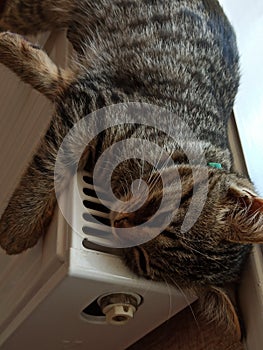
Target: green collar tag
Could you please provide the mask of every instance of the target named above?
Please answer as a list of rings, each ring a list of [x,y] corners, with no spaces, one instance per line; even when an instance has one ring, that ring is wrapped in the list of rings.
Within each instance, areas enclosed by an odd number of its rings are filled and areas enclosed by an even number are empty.
[[[208,166],[210,166],[217,169],[222,169],[222,167],[221,163],[210,162],[209,161]]]

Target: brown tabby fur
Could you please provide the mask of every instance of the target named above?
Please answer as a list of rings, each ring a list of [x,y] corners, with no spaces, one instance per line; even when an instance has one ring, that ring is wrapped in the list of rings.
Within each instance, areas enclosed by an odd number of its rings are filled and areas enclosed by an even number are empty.
[[[213,0],[89,0],[0,0],[0,26],[3,31],[0,35],[0,62],[10,68],[25,82],[30,84],[54,102],[54,115],[47,133],[1,218],[0,225],[0,245],[10,254],[17,254],[34,245],[47,228],[52,217],[56,201],[53,181],[54,165],[59,146],[70,128],[81,118],[102,107],[121,102],[144,102],[163,107],[181,117],[196,132],[197,140],[188,139],[188,135],[176,135],[180,144],[184,143],[185,147],[180,147],[156,130],[146,130],[144,126],[125,126],[109,130],[86,151],[82,159],[80,168],[91,170],[100,153],[115,142],[130,137],[139,137],[153,139],[170,153],[174,161],[174,166],[163,170],[172,180],[175,166],[179,173],[182,184],[182,195],[180,208],[169,226],[158,237],[140,246],[124,249],[124,259],[129,267],[138,274],[147,278],[167,281],[199,295],[204,314],[223,323],[231,330],[240,335],[238,320],[235,310],[224,288],[229,283],[238,282],[243,265],[251,249],[250,243],[263,243],[263,200],[257,196],[251,183],[246,179],[232,172],[232,163],[227,140],[227,121],[232,109],[239,82],[238,55],[233,30],[217,1]],[[181,233],[180,228],[190,203],[193,186],[193,170],[182,148],[197,152],[200,146],[204,151],[207,162],[222,163],[223,170],[208,168],[208,193],[206,203],[195,225],[187,233]],[[70,69],[64,70],[57,67],[43,51],[26,41],[20,34],[32,34],[56,28],[68,28],[68,38],[74,47],[76,55]],[[115,193],[122,199],[131,197],[129,186],[133,180],[142,175],[151,185],[152,169],[136,161],[122,163],[114,173],[112,184]],[[157,207],[163,190],[157,180],[150,193],[147,204],[133,214],[123,214],[125,207],[111,213],[112,227],[131,227],[153,215],[153,204]],[[201,188],[204,181],[202,166],[197,164],[198,183]],[[71,151],[78,147],[78,140],[74,140]]]

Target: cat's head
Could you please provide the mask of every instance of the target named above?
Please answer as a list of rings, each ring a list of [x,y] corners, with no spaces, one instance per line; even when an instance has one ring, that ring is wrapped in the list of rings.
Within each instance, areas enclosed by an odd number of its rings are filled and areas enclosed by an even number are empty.
[[[256,242],[261,243],[263,239],[263,200],[257,196],[251,183],[246,179],[238,175],[211,168],[207,173],[198,170],[199,177],[193,179],[192,168],[186,164],[177,167],[180,176],[175,183],[169,182],[166,189],[162,184],[161,178],[153,174],[148,184],[150,189],[147,199],[142,206],[133,212],[131,207],[137,204],[139,197],[133,196],[131,190],[126,189],[126,193],[122,196],[123,203],[121,207],[111,212],[111,224],[113,228],[130,228],[147,222],[159,208],[164,193],[168,195],[167,207],[162,209],[156,221],[161,226],[166,214],[172,214],[169,225],[163,229],[161,233],[154,238],[143,244],[125,249],[126,263],[138,274],[151,279],[165,279],[170,281],[182,278],[184,283],[193,283],[200,284],[204,283],[219,284],[235,280],[247,249],[247,244]],[[182,225],[189,210],[190,204],[193,199],[194,188],[201,188],[207,186],[207,192],[204,204],[201,198],[205,192],[195,190],[195,206],[191,208],[193,215],[195,210],[199,210],[200,214],[193,226],[186,232],[182,231]],[[123,230],[123,235],[132,243],[137,241],[136,232],[129,238],[129,230]],[[142,229],[138,228],[138,235],[147,234],[147,223]],[[177,181],[181,182],[181,190],[172,191],[172,186],[177,186]],[[173,177],[174,168],[164,170],[168,176]],[[150,224],[148,230],[152,229]]]
[[[181,188],[178,192],[178,199],[175,190],[167,203],[170,209],[172,203],[180,208],[173,213],[170,224],[163,229],[161,233],[147,242],[140,245],[124,249],[124,257],[127,264],[135,273],[149,279],[166,281],[178,286],[197,290],[201,287],[210,288],[213,292],[214,299],[219,300],[230,313],[234,310],[228,298],[221,289],[226,283],[235,282],[239,279],[241,269],[245,260],[251,249],[251,243],[263,243],[263,199],[257,196],[252,184],[246,179],[238,175],[216,169],[209,168],[207,172],[199,171],[195,183],[199,189],[207,186],[207,193],[204,205],[201,209],[203,198],[197,196],[203,196],[204,192],[200,191],[196,194],[195,203],[191,210],[198,210],[200,214],[193,226],[187,231],[181,230],[193,196],[194,184],[192,169],[189,165],[180,165],[176,167],[180,176]],[[132,199],[132,193],[128,190],[122,198],[124,202],[121,208],[115,212],[111,212],[111,224],[113,228],[127,228],[135,226],[147,221],[158,209],[163,194],[172,192],[170,186],[176,186],[176,183],[169,183],[167,189],[163,187],[160,179],[157,175],[151,177],[152,184],[146,201],[137,211],[131,212],[132,204],[136,202],[136,198]],[[138,226],[138,235],[147,235],[147,226],[140,230]],[[168,176],[173,177],[174,168],[165,169]],[[125,200],[129,200],[129,213],[125,213]],[[163,210],[159,219],[164,219],[165,210]],[[129,234],[129,230],[124,230],[123,235]],[[233,311],[231,319],[237,319]],[[136,237],[127,237],[131,240],[136,241]]]

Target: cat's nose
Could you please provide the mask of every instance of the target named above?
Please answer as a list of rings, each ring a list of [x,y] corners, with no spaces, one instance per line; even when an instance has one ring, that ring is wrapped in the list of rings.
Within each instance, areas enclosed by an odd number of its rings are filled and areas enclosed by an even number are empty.
[[[133,226],[131,222],[130,221],[128,216],[127,216],[117,219],[114,220],[114,227],[119,228],[126,228],[131,227]]]

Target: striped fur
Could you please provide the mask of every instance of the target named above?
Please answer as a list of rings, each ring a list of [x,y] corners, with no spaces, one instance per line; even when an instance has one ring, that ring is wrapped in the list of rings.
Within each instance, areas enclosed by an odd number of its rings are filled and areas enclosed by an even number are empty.
[[[10,254],[16,254],[34,245],[47,228],[56,204],[53,181],[54,166],[58,150],[63,139],[73,125],[86,115],[103,107],[118,103],[137,102],[149,103],[165,108],[181,118],[195,132],[196,140],[189,139],[188,135],[180,133],[176,136],[179,143],[172,141],[157,130],[138,125],[127,125],[106,130],[87,147],[78,167],[91,171],[100,154],[115,142],[134,137],[153,140],[171,154],[175,166],[163,169],[172,180],[176,168],[179,173],[182,185],[182,198],[177,198],[181,204],[170,225],[155,239],[140,246],[124,250],[124,259],[129,267],[138,274],[147,278],[167,281],[183,288],[193,290],[210,303],[208,318],[218,314],[218,320],[238,328],[235,312],[229,299],[222,288],[228,283],[238,281],[242,267],[251,249],[250,243],[263,241],[262,212],[263,201],[255,194],[252,184],[247,180],[232,172],[232,162],[227,139],[227,122],[231,113],[239,81],[238,54],[233,30],[216,0],[6,0],[0,2],[0,28],[4,31],[13,31],[17,33],[0,32],[0,61],[11,69],[24,80],[52,100],[54,104],[54,114],[49,128],[38,150],[0,220],[0,245]],[[204,150],[207,162],[217,162],[222,164],[223,170],[208,169],[209,190],[205,206],[195,225],[187,233],[181,233],[180,228],[191,201],[193,190],[193,180],[192,169],[184,151],[197,152],[200,148]],[[18,34],[32,34],[54,28],[66,28],[68,38],[75,50],[75,56],[70,68],[62,70],[53,63],[44,52],[33,46]],[[119,198],[130,198],[130,183],[140,175],[151,185],[158,175],[150,176],[153,168],[135,159],[129,162],[123,162],[113,174],[112,183],[114,191]],[[146,205],[131,215],[111,213],[112,225],[131,226],[152,215],[152,202],[157,205],[164,190],[157,180],[152,188]],[[82,140],[74,139],[69,147],[73,160]],[[199,164],[198,187],[203,187],[202,168]],[[222,312],[214,312],[217,306]],[[172,120],[163,120],[168,125]],[[82,134],[90,132],[88,127]]]

